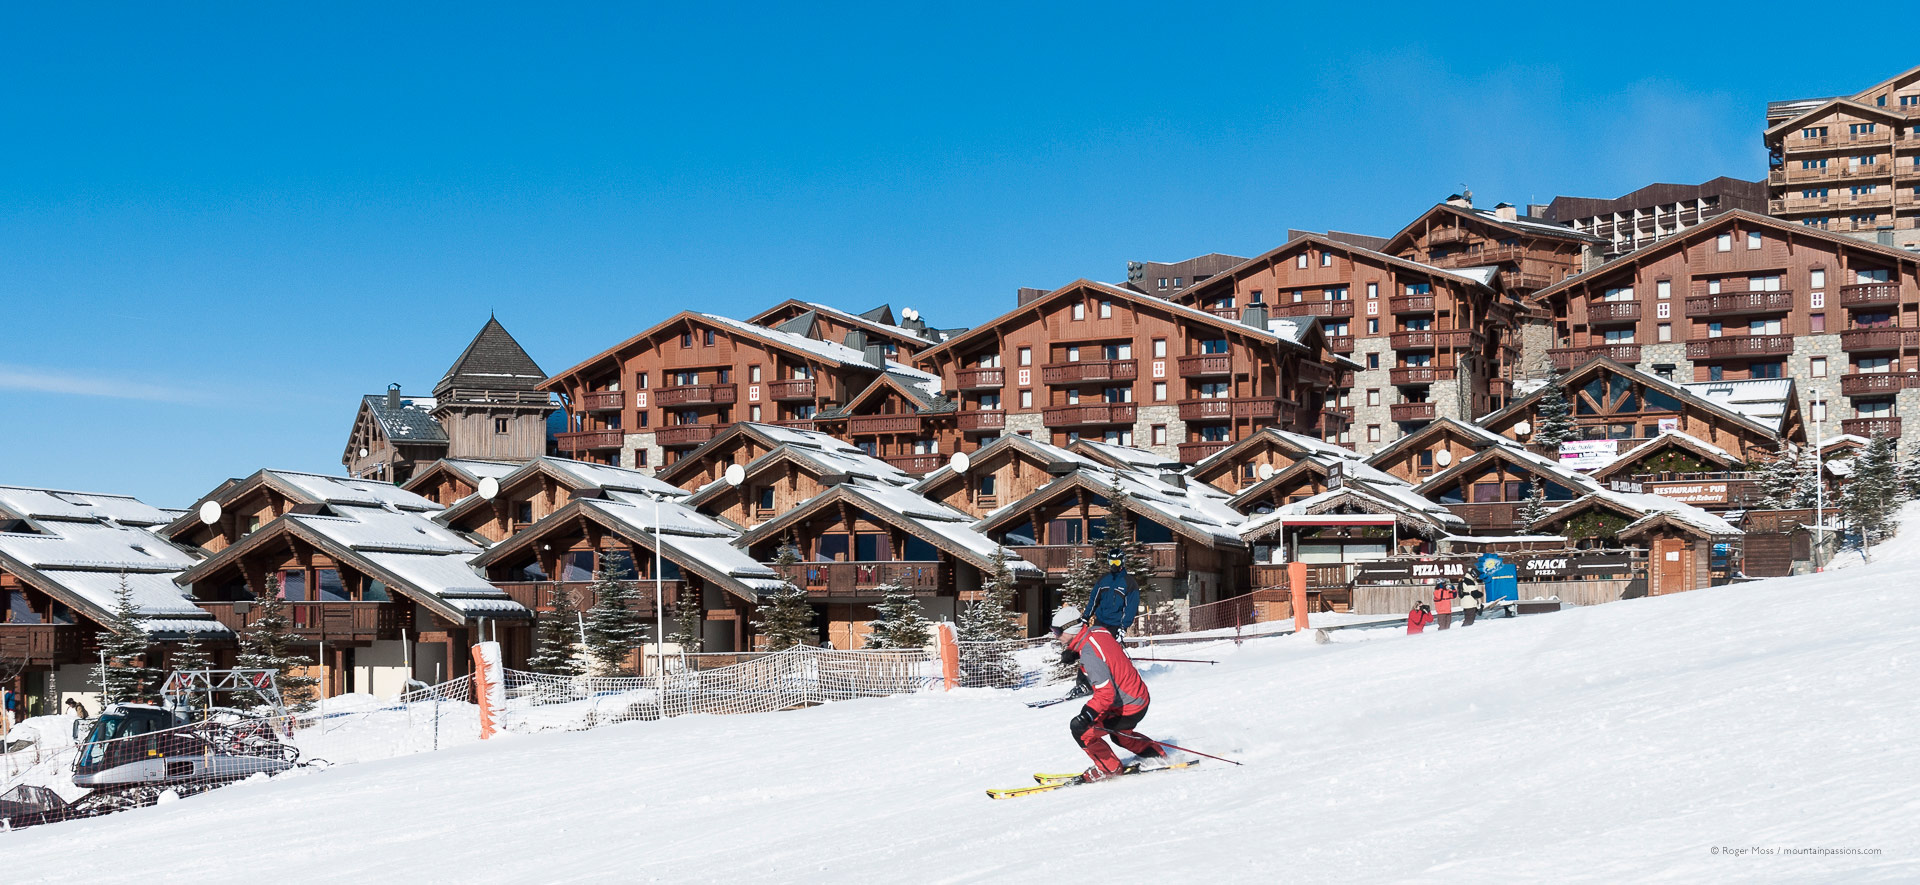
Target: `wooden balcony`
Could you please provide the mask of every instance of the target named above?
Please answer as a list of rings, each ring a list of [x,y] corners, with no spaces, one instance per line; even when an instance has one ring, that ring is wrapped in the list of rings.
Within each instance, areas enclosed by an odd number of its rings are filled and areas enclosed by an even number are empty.
[[[1894,164],[1888,163],[1874,163],[1855,166],[1851,165],[1839,166],[1835,174],[1837,178],[1852,180],[1856,180],[1891,177]]]
[[[1240,314],[1240,309],[1236,307],[1211,307],[1203,309],[1208,313],[1225,319],[1238,321]]]
[[[1052,428],[1128,423],[1136,421],[1136,408],[1134,403],[1094,403],[1053,407],[1043,410],[1043,425]]]
[[[883,587],[892,584],[903,585],[916,595],[927,596],[934,595],[942,588],[945,575],[945,565],[937,561],[894,561],[890,562],[805,562],[786,567],[775,567],[786,579],[815,597],[843,597],[880,596]]]
[[[1178,414],[1182,421],[1202,421],[1231,420],[1233,416],[1233,400],[1228,398],[1182,400],[1178,404]]]
[[[515,601],[533,611],[551,611],[555,608],[556,592],[565,592],[573,609],[584,612],[597,602],[590,582],[565,582],[541,581],[537,582],[494,582],[494,586],[505,592]],[[658,589],[665,607],[670,611],[675,601],[682,597],[685,586],[681,580],[668,580],[657,582],[650,578],[633,579],[634,595],[630,608],[652,621],[656,609],[655,594]]]
[[[1841,345],[1844,351],[1855,352],[1889,351],[1920,346],[1920,328],[1880,327],[1846,329],[1840,333]]]
[[[999,389],[1003,387],[1005,371],[1000,367],[959,369],[956,373],[956,387],[961,390],[976,390]]]
[[[601,411],[615,411],[624,407],[625,401],[624,391],[610,390],[608,391],[589,391],[582,394],[581,399],[581,406],[584,411],[592,412]]]
[[[1901,433],[1901,419],[1897,417],[1861,417],[1841,420],[1842,433],[1868,438],[1875,436],[1890,438],[1898,438]]]
[[[1522,290],[1531,291],[1545,288],[1552,285],[1553,281],[1551,277],[1545,274],[1528,273],[1511,270],[1504,270],[1499,273],[1500,282],[1507,290]]]
[[[1113,381],[1133,381],[1137,376],[1138,363],[1134,360],[1090,360],[1086,361],[1048,364],[1041,368],[1042,382],[1048,384],[1077,384]]]
[[[1563,371],[1572,369],[1598,356],[1603,356],[1625,365],[1636,365],[1640,360],[1640,344],[1602,344],[1583,347],[1555,348],[1549,350],[1549,354],[1557,368]]]
[[[1592,323],[1610,323],[1638,321],[1641,317],[1641,306],[1637,301],[1589,302],[1587,309],[1588,321]]]
[[[848,433],[852,435],[905,434],[917,435],[923,432],[925,425],[925,417],[917,414],[903,415],[886,415],[852,416],[848,421]]]
[[[1692,339],[1687,342],[1687,358],[1691,360],[1734,358],[1791,354],[1793,347],[1793,337],[1784,335],[1741,335],[1716,338]]]
[[[1456,375],[1455,367],[1425,366],[1406,366],[1404,367],[1391,367],[1389,371],[1390,381],[1393,385],[1401,386],[1430,384],[1440,380],[1452,380]]]
[[[410,606],[411,602],[331,601],[316,602],[290,601],[284,604],[292,632],[303,641],[357,643],[399,638],[403,606]],[[216,619],[237,634],[253,629],[260,616],[260,607],[254,602],[212,602],[195,600],[196,605],[214,615]]]
[[[1004,430],[1006,425],[1006,412],[999,410],[983,410],[979,411],[961,411],[956,416],[956,427],[962,432],[978,433],[983,432],[999,432]]]
[[[656,444],[665,447],[697,446],[711,440],[724,426],[717,424],[685,424],[659,428],[656,434]]]
[[[1095,558],[1097,549],[1089,545],[1040,545],[1033,546],[1009,547],[1009,551],[1046,572],[1052,577],[1059,577],[1069,572],[1077,560]],[[1184,547],[1178,542],[1145,544],[1146,552],[1156,577],[1184,577],[1186,570]]]
[[[1473,239],[1474,235],[1462,228],[1452,227],[1442,227],[1430,231],[1426,241],[1429,246],[1467,242]]]
[[[1330,336],[1325,337],[1326,347],[1329,352],[1343,354],[1352,354],[1355,349],[1354,337],[1350,335],[1340,336]]]
[[[1395,403],[1390,405],[1390,412],[1391,420],[1398,422],[1427,421],[1432,420],[1437,416],[1436,404],[1431,402],[1421,402],[1419,403]]]
[[[1396,350],[1421,349],[1457,349],[1474,347],[1483,337],[1481,333],[1469,330],[1416,330],[1393,332],[1390,337],[1390,346]]]
[[[1390,313],[1397,314],[1430,313],[1435,310],[1435,296],[1428,294],[1404,295],[1390,297],[1389,302]]]
[[[809,401],[816,398],[816,380],[809,378],[776,380],[768,383],[767,388],[769,398],[776,401]]]
[[[616,449],[621,447],[624,439],[624,431],[618,429],[563,432],[555,434],[557,448],[562,452],[577,452],[602,449]]]
[[[1196,463],[1221,451],[1233,445],[1233,441],[1197,441],[1178,444],[1179,458],[1181,462],[1189,464]]]
[[[947,464],[951,456],[943,454],[933,453],[926,454],[882,455],[881,460],[909,474],[922,475],[932,472]]]
[[[1320,363],[1303,360],[1295,364],[1295,376],[1304,384],[1316,387],[1330,387],[1335,385],[1337,379],[1334,369]]]
[[[1516,528],[1518,511],[1523,505],[1519,503],[1507,502],[1459,504],[1445,504],[1446,508],[1466,522],[1474,530],[1504,533]]]
[[[1236,398],[1231,400],[1233,417],[1238,419],[1271,420],[1278,415],[1283,405],[1291,402],[1272,398],[1255,397],[1251,398]]]
[[[1686,311],[1691,316],[1717,316],[1787,312],[1794,307],[1794,293],[1790,290],[1756,292],[1724,292],[1713,294],[1690,296],[1686,299]]]
[[[1900,287],[1896,282],[1847,285],[1839,287],[1839,304],[1845,308],[1856,308],[1890,306],[1897,306],[1900,302]]]
[[[1881,372],[1879,373],[1850,373],[1842,376],[1840,386],[1843,396],[1882,396],[1892,394],[1904,389],[1920,387],[1920,373],[1900,372]]]
[[[712,385],[685,385],[661,388],[655,393],[655,403],[663,407],[714,405],[724,405],[736,403],[737,387],[732,384],[714,384]]]
[[[81,654],[81,627],[73,624],[30,624],[0,623],[0,661],[16,662],[33,667],[48,667],[79,661]]]
[[[1300,317],[1311,316],[1345,318],[1354,316],[1354,302],[1349,299],[1328,301],[1307,301],[1275,304],[1270,307],[1270,314],[1275,317]]]
[[[1232,369],[1232,363],[1230,354],[1199,354],[1178,357],[1178,374],[1184,378],[1230,376]]]
[[[1307,568],[1307,588],[1310,592],[1320,590],[1344,590],[1348,580],[1348,564],[1310,564]],[[1284,564],[1255,564],[1250,567],[1252,586],[1257,590],[1290,590],[1289,566]]]

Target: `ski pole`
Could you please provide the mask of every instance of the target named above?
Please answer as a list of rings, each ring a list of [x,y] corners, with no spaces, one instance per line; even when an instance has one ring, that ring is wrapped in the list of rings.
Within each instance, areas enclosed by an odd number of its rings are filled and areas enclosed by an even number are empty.
[[[1218,664],[1219,662],[1214,660],[1192,659],[1145,658],[1132,659],[1137,663],[1142,662],[1195,663]]]
[[[1165,742],[1152,739],[1134,732],[1120,732],[1097,725],[1092,727],[1109,735],[1137,738],[1162,747],[1221,761],[1238,766],[1244,765],[1243,763],[1204,753]]]

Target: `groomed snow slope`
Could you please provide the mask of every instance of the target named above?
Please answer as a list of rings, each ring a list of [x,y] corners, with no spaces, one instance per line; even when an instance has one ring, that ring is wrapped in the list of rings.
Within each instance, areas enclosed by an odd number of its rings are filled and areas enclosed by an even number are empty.
[[[1020,701],[1052,693],[971,691],[835,704],[802,712],[633,723],[590,732],[524,737],[230,788],[148,810],[0,835],[7,881],[356,881],[535,882],[614,880],[1031,881],[1453,880],[1920,880],[1920,558],[1909,555],[1842,572],[1641,600],[1408,637],[1393,631],[1338,631],[1326,646],[1301,638],[1178,648],[1178,657],[1219,656],[1222,665],[1159,665],[1149,673],[1156,700],[1146,732],[1247,762],[1241,769],[1220,764],[994,803],[981,790],[1022,784],[1031,772],[1084,767],[1065,730],[1075,706],[1028,710]],[[1732,856],[1715,847],[1879,848],[1878,856]]]

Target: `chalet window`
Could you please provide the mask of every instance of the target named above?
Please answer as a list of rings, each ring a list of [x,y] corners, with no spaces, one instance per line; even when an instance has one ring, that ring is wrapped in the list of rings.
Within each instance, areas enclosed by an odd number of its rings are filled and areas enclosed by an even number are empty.
[[[1325,299],[1328,301],[1349,301],[1349,291],[1347,287],[1336,287],[1325,290]]]
[[[913,444],[913,454],[927,455],[939,453],[939,446],[937,440],[916,440]]]
[[[1708,323],[1708,337],[1713,338],[1722,337],[1723,333],[1723,324],[1718,321],[1712,321]]]
[[[1862,284],[1890,282],[1889,270],[1884,269],[1876,270],[1856,270],[1856,283]]]
[[[1167,444],[1167,425],[1161,424],[1151,425],[1151,444],[1157,446],[1163,446]]]
[[[509,419],[504,417],[496,417],[494,420],[494,432],[497,434],[507,434],[509,431]]]
[[[1158,278],[1157,282],[1158,288],[1163,289],[1168,288],[1168,278]]]
[[[1367,353],[1366,367],[1372,370],[1376,370],[1380,368],[1379,362],[1380,354],[1377,352]]]
[[[1826,420],[1826,401],[1823,399],[1818,399],[1811,402],[1810,407],[1810,419],[1816,422],[1820,422]]]
[[[1201,441],[1208,442],[1224,442],[1229,440],[1230,427],[1218,425],[1212,425],[1199,428],[1199,436]]]
[[[1154,382],[1153,387],[1153,399],[1156,401],[1166,401],[1168,389],[1166,382]]]
[[[1157,359],[1165,358],[1167,355],[1167,340],[1163,338],[1157,338],[1152,340],[1152,349],[1153,357]]]
[[[1019,398],[1020,408],[1024,410],[1029,410],[1033,408],[1033,391],[1024,389],[1020,391]]]
[[[1724,380],[1724,371],[1722,366],[1718,365],[1713,365],[1708,367],[1708,381],[1719,381]]]
[[[1085,306],[1084,302],[1074,302],[1071,306],[1070,311],[1071,319],[1077,321],[1085,319]]]
[[[649,466],[649,450],[643,448],[633,450],[635,464],[631,465],[638,468],[643,468]]]
[[[1197,396],[1202,399],[1225,398],[1230,396],[1229,386],[1228,382],[1207,382],[1198,385]]]
[[[534,521],[532,501],[521,501],[515,503],[513,509],[513,517],[516,522],[523,523],[531,523]]]
[[[762,418],[762,407],[759,405],[753,405],[749,407],[749,420],[753,422],[759,422]],[[641,426],[645,426],[644,420]]]
[[[976,365],[981,368],[997,368],[1001,366],[1001,355],[996,351],[981,355],[978,359]]]
[[[1747,233],[1747,250],[1758,250],[1762,248],[1763,240],[1761,233],[1757,231],[1751,231]]]
[[[1367,440],[1370,442],[1379,442],[1381,439],[1380,425],[1374,424],[1367,427]]]
[[[1824,333],[1824,314],[1819,313],[1809,314],[1809,330],[1813,333]]]
[[[1495,503],[1500,502],[1502,487],[1500,482],[1488,482],[1476,483],[1471,487],[1473,503]]]
[[[1827,131],[1827,127],[1808,127],[1803,129],[1802,133],[1802,137],[1808,139],[1814,139],[1826,137]]]
[[[285,570],[277,573],[276,595],[280,598],[290,601],[305,601],[307,597],[307,587],[306,574],[304,570]]]
[[[350,597],[343,581],[337,569],[316,569],[315,574],[315,582],[318,593],[317,598],[321,601],[348,601]]]
[[[1825,270],[1820,268],[1816,268],[1809,271],[1809,281],[1811,289],[1823,289],[1826,283],[1826,277]]]
[[[1228,345],[1226,339],[1204,339],[1200,341],[1200,354],[1224,354],[1228,353]]]
[[[1176,289],[1182,285],[1182,277],[1173,277],[1172,282],[1173,285]]]
[[[1748,332],[1753,335],[1782,335],[1781,319],[1775,318],[1771,319],[1758,319],[1750,321]]]
[[[1300,269],[1306,269],[1309,265],[1309,257],[1308,253],[1304,251],[1296,256],[1296,267]]]
[[[1080,359],[1080,348],[1076,346],[1066,348],[1065,354],[1067,362],[1078,362]]]
[[[1716,236],[1716,251],[1721,252],[1728,252],[1732,251],[1732,241],[1733,237],[1731,233],[1723,233]]]
[[[1712,279],[1707,282],[1707,294],[1720,294],[1722,290],[1722,281],[1718,279]]]
[[[39,614],[33,610],[25,594],[24,587],[11,590],[0,589],[0,593],[7,594],[8,605],[4,614],[7,622],[20,625],[38,624],[42,622]]]
[[[987,411],[999,411],[1002,407],[1002,402],[1001,395],[997,393],[988,393],[979,395],[978,406],[979,409]]]
[[[749,383],[760,383],[762,379],[762,373],[761,366],[756,364],[749,366],[749,372],[748,379]]]
[[[1109,444],[1130,447],[1134,445],[1133,434],[1131,430],[1106,430],[1102,436],[1103,441]]]
[[[1825,169],[1828,164],[1827,158],[1820,158],[1816,159],[1803,159],[1800,167],[1804,170]]]
[[[560,563],[561,569],[560,580],[564,582],[582,582],[592,580],[593,572],[594,555],[592,551],[570,551],[563,556]]]
[[[1369,282],[1367,285],[1367,297],[1370,299],[1377,299],[1379,287],[1377,282]]]
[[[1856,402],[1856,415],[1860,417],[1891,417],[1893,413],[1893,403],[1889,400],[1877,400],[1879,401]]]
[[[1411,317],[1402,319],[1402,323],[1403,330],[1414,331],[1424,331],[1433,328],[1433,319],[1430,317]]]
[[[1367,392],[1367,405],[1371,407],[1378,407],[1381,402],[1380,389],[1369,389]]]
[[[1320,254],[1320,267],[1331,267],[1333,263],[1333,257],[1331,253],[1323,250]]]
[[[703,333],[703,346],[712,346],[715,342],[715,333],[711,330],[705,330]]]
[[[772,511],[775,507],[775,489],[770,486],[766,487],[762,487],[757,490],[757,508],[762,511]]]
[[[1850,168],[1856,168],[1864,166],[1869,166],[1877,164],[1877,155],[1869,154],[1849,157],[1849,164]]]
[[[1116,345],[1104,345],[1103,350],[1104,359],[1111,360],[1128,360],[1133,359],[1130,342]]]
[[[1865,134],[1871,134],[1875,132],[1877,124],[1870,122],[1864,123],[1855,123],[1849,124],[1849,133],[1854,135]],[[1885,105],[1885,96],[1879,96],[1879,105]]]
[[[1422,295],[1431,294],[1432,288],[1430,283],[1411,283],[1405,285],[1405,295]]]
[[[792,408],[792,415],[794,420],[811,420],[815,417],[816,411],[816,407],[812,405],[799,405]]]
[[[1857,359],[1856,366],[1856,372],[1871,374],[1890,373],[1892,366],[1892,359],[1885,357],[1862,357]]]
[[[1371,318],[1367,320],[1367,334],[1376,336],[1379,332],[1379,320],[1376,318]]]
[[[1112,301],[1103,298],[1099,303],[1098,316],[1101,318],[1110,318],[1112,315]]]
[[[1659,323],[1657,326],[1657,341],[1662,342],[1668,342],[1672,341],[1672,327],[1671,323]]]
[[[1756,379],[1777,379],[1783,377],[1784,367],[1784,362],[1758,362],[1749,364],[1749,377]]]
[[[1657,319],[1667,319],[1671,317],[1671,304],[1666,302],[1657,302],[1656,305],[1655,315]]]
[[[1296,289],[1291,292],[1291,299],[1292,303],[1303,303],[1304,301],[1305,290]]]
[[[1032,355],[1031,347],[1020,347],[1018,350],[1018,365],[1023,366],[1027,366],[1031,365]]]
[[[975,488],[976,495],[984,497],[993,497],[996,493],[997,477],[991,473],[976,477]]]
[[[680,346],[684,349],[693,347],[693,334],[690,330],[681,334]]]
[[[1813,377],[1827,377],[1827,362],[1825,357],[1814,357],[1810,359],[1810,375]]]
[[[1605,290],[1603,300],[1607,302],[1622,302],[1634,300],[1634,288],[1630,287],[1624,287],[1610,288]]]

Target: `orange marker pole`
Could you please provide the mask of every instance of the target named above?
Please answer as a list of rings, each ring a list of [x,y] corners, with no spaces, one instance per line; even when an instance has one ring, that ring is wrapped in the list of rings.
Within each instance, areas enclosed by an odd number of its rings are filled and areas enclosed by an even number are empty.
[[[959,655],[956,632],[953,623],[943,622],[936,627],[938,649],[941,657],[942,671],[945,689],[949,691],[959,686]]]
[[[1287,564],[1288,581],[1291,593],[1291,602],[1296,632],[1303,633],[1308,630],[1307,593],[1307,566],[1304,562],[1294,561]]]

